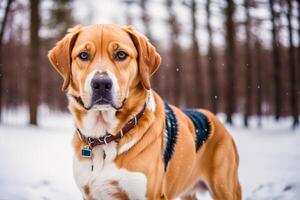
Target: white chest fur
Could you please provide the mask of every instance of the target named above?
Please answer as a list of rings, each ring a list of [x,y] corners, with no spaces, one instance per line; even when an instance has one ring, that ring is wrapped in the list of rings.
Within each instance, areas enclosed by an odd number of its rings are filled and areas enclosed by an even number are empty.
[[[119,168],[115,165],[114,160],[117,155],[117,150],[115,141],[106,145],[96,146],[92,152],[92,159],[79,160],[76,156],[74,156],[73,167],[74,178],[84,197],[87,198],[83,188],[87,186],[89,187],[89,195],[96,200],[114,200],[116,199],[113,194],[118,193],[120,190],[126,194],[129,199],[134,199],[139,200],[146,199],[147,180],[145,175],[143,173],[135,172],[130,172],[125,169]],[[85,116],[83,130],[86,135],[94,137],[99,137],[105,135],[107,130],[112,130],[115,125],[116,121],[113,113],[106,112],[103,116],[99,117],[96,112],[90,112]],[[108,120],[110,123],[105,126],[102,122]],[[117,186],[113,184],[111,183],[117,183]]]
[[[75,180],[78,186],[81,190],[84,197],[86,197],[83,188],[88,185],[91,197],[96,200],[113,200],[117,199],[111,194],[117,193],[120,189],[127,195],[129,199],[134,199],[139,200],[146,199],[145,194],[146,196],[147,181],[146,177],[143,173],[135,172],[130,172],[125,169],[117,168],[113,161],[113,160],[116,155],[116,143],[109,143],[108,145],[97,147],[93,150],[93,159],[89,160],[79,160],[74,156],[73,169]],[[114,182],[118,183],[118,189],[114,184],[110,184]],[[103,155],[104,151],[107,158],[103,159]],[[93,163],[93,171],[91,167]]]

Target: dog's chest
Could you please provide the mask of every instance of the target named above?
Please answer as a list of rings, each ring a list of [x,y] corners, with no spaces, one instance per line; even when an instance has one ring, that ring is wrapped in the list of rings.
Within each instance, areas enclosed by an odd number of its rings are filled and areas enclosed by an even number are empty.
[[[85,198],[89,199],[89,198],[97,200],[104,199],[110,200],[117,199],[121,196],[127,197],[129,199],[145,199],[146,192],[147,186],[147,181],[146,177],[143,173],[137,172],[131,172],[125,169],[118,168],[113,161],[117,155],[116,148],[116,143],[112,142],[107,145],[100,146],[93,148],[93,158],[89,159],[78,159],[75,155],[74,159],[73,168],[75,180],[82,193]]]

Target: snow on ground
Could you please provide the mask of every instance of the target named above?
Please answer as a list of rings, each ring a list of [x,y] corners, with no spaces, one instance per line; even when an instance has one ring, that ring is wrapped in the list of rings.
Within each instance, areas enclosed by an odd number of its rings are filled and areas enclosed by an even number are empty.
[[[71,116],[67,114],[49,113],[43,115],[40,128],[23,125],[27,117],[22,113],[11,113],[6,115],[4,124],[0,126],[0,153],[1,157],[0,166],[0,200],[82,200],[73,180],[72,169],[72,153],[71,141],[73,130],[73,124]],[[237,144],[240,155],[240,168],[239,173],[243,191],[243,199],[250,200],[293,200],[300,199],[300,128],[293,131],[290,128],[290,119],[284,119],[278,122],[274,122],[271,118],[263,118],[263,129],[256,128],[256,119],[251,120],[251,129],[242,129],[240,116],[235,116],[235,122],[239,125],[234,128],[229,128]],[[224,115],[220,115],[220,119],[224,119]],[[205,199],[210,199],[206,193]]]

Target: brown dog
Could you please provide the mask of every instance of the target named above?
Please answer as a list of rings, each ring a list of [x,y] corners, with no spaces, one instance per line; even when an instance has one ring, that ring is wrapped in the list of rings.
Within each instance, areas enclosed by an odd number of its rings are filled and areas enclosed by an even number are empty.
[[[190,115],[173,106],[169,106],[151,89],[150,78],[160,65],[161,60],[160,56],[146,38],[131,27],[122,27],[115,25],[94,25],[85,27],[78,26],[70,30],[68,34],[50,51],[48,56],[53,66],[64,78],[63,89],[67,90],[69,99],[69,108],[73,115],[77,129],[73,141],[75,153],[74,158],[74,177],[85,199],[89,200],[144,199],[172,199],[176,197],[181,197],[185,199],[196,199],[195,192],[207,188],[214,199],[231,200],[241,200],[241,191],[238,179],[238,169],[239,157],[233,140],[224,127],[213,114],[205,110],[193,111]]]

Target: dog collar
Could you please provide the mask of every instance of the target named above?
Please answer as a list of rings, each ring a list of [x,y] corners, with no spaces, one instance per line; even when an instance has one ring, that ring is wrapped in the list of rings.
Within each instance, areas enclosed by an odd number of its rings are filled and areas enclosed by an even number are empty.
[[[145,111],[146,107],[147,104],[145,103],[141,111],[127,122],[123,128],[118,132],[114,135],[111,134],[107,132],[105,136],[97,138],[91,137],[87,137],[83,134],[79,128],[77,128],[77,133],[81,141],[82,141],[87,144],[87,148],[85,148],[86,150],[90,150],[99,145],[107,144],[111,142],[121,138],[132,129],[136,126],[138,121],[143,115]],[[82,154],[85,157],[89,157],[91,156],[87,155],[85,156],[86,153],[84,152],[83,151],[84,149],[82,149]],[[90,152],[87,152],[88,155],[89,153]]]

